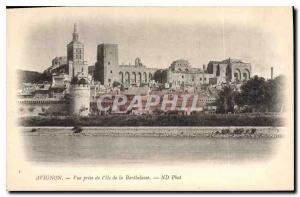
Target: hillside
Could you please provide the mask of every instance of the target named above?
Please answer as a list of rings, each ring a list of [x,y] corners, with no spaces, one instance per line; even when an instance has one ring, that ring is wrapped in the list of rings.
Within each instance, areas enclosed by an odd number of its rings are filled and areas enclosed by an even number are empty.
[[[23,83],[39,83],[45,81],[51,81],[51,76],[48,76],[44,73],[37,72],[35,71],[19,70],[17,71],[17,75],[20,84]]]

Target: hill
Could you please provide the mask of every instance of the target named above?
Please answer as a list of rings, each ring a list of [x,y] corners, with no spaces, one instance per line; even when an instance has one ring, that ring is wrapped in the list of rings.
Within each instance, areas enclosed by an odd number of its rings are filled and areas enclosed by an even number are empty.
[[[19,83],[40,83],[46,81],[50,82],[51,80],[51,76],[49,76],[44,73],[37,72],[35,71],[19,70],[17,72],[17,76],[19,80]]]

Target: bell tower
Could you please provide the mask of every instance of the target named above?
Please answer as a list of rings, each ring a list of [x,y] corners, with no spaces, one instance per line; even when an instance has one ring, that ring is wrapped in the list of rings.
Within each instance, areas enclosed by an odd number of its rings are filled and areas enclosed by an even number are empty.
[[[73,38],[71,42],[67,45],[67,57],[68,61],[79,62],[84,62],[84,46],[78,39],[77,24],[75,23],[74,25]]]
[[[77,29],[77,25],[75,22],[74,26],[73,39],[73,41],[78,41],[78,36]]]
[[[67,46],[67,59],[69,67],[69,75],[70,79],[75,76],[79,74],[82,74],[87,75],[88,71],[87,70],[87,66],[85,61],[84,60],[84,46],[79,40],[79,36],[76,22],[74,25],[74,29],[72,35],[72,40]]]

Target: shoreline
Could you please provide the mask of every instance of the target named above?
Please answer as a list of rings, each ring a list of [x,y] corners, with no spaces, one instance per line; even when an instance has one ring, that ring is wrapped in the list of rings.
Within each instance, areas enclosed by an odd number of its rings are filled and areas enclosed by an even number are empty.
[[[72,129],[74,127],[18,127],[23,131],[25,135],[42,136],[49,136],[47,135],[56,136],[56,135],[63,136],[118,136],[141,137],[200,137],[223,138],[260,138],[264,137],[271,138],[279,138],[283,136],[282,131],[284,127],[250,127],[252,126],[242,127],[235,126],[233,127],[81,127],[82,131],[78,133],[74,133]]]
[[[87,127],[91,126],[98,127],[150,127],[154,126],[159,127],[183,127],[187,126],[198,127],[204,127],[208,126],[217,127],[225,127],[238,126],[242,127],[247,126],[271,126],[281,126],[285,125],[285,121],[281,116],[264,114],[253,114],[249,115],[245,114],[195,114],[188,116],[171,114],[169,115],[158,115],[128,116],[124,115],[102,116],[80,117],[74,116],[52,117],[28,117],[18,118],[18,125],[23,126],[50,126],[71,127],[76,126]]]

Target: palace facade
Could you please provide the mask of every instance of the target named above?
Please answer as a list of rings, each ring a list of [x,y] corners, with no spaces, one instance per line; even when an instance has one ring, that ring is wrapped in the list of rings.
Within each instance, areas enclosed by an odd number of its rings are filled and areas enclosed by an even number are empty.
[[[141,86],[148,85],[151,80],[153,80],[153,76],[157,69],[153,68],[149,68],[142,63],[140,58],[136,57],[134,66],[130,64],[126,65],[119,65],[118,58],[118,44],[100,44],[97,48],[97,62],[95,63],[94,76],[95,81],[99,81],[105,86],[112,86],[113,82],[118,82],[126,86]]]

